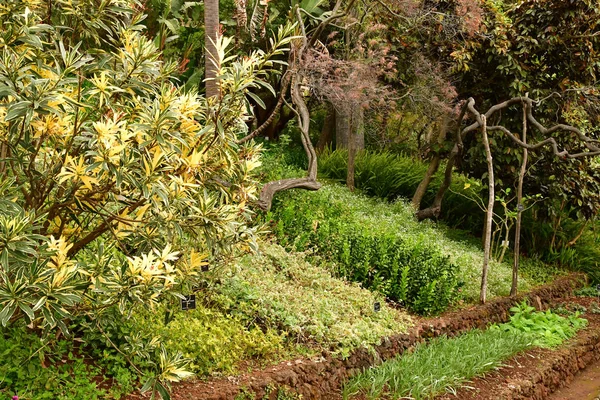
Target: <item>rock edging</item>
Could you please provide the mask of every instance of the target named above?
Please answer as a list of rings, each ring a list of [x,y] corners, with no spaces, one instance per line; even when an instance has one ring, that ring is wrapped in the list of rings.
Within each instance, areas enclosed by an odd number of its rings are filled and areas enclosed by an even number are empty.
[[[491,300],[487,304],[447,313],[439,317],[422,321],[415,326],[406,334],[401,334],[383,339],[380,345],[371,350],[357,348],[345,361],[325,353],[318,359],[300,359],[283,363],[248,375],[217,382],[202,383],[202,397],[180,397],[176,387],[173,399],[233,400],[241,393],[253,394],[258,400],[266,397],[275,399],[277,394],[272,388],[286,387],[308,399],[331,399],[347,379],[364,369],[399,355],[416,344],[425,340],[443,335],[454,336],[476,328],[483,329],[494,323],[506,322],[509,318],[509,308],[526,299],[539,309],[546,309],[550,304],[572,295],[574,290],[585,284],[585,275],[573,274],[559,279],[550,284],[513,298],[499,298]]]

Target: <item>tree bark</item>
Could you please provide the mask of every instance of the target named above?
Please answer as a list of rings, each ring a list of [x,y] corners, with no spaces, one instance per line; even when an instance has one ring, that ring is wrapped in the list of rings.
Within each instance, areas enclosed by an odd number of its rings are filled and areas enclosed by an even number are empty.
[[[514,255],[511,287],[510,296],[517,296],[519,262],[520,260],[520,239],[522,220],[522,213],[524,209],[524,206],[522,202],[523,194],[523,184],[527,166],[528,158],[528,152],[527,148],[523,148],[523,159],[519,173],[517,191],[517,212],[514,243]],[[527,109],[528,105],[524,103],[523,106],[523,126],[522,139],[523,143],[527,143]]]
[[[359,105],[353,106],[354,110],[349,119],[350,131],[348,139],[348,162],[346,183],[348,188],[353,192],[355,188],[355,161],[357,152],[361,146],[359,141],[362,135],[363,140],[362,144],[362,148],[364,148],[363,114],[363,109]]]
[[[306,178],[292,178],[269,182],[263,186],[258,203],[259,207],[266,211],[270,210],[274,195],[278,192],[294,188],[299,188],[309,190],[318,190],[322,185],[316,181],[317,175],[317,156],[309,136],[310,116],[309,111],[303,98],[301,90],[297,82],[302,80],[299,74],[292,79],[291,92],[292,100],[298,109],[297,117],[303,146],[308,158],[308,170]]]
[[[360,150],[364,149],[364,130],[362,129],[364,113],[360,105],[355,105],[349,106],[345,105],[337,109],[335,113],[336,120],[336,124],[335,128],[336,132],[336,149],[348,149],[349,147],[350,136],[355,135],[356,150]]]
[[[206,51],[205,55],[206,99],[217,96],[220,96],[220,90],[217,78],[218,71],[220,67],[218,64],[219,60],[216,47],[215,45],[219,34],[219,0],[205,0],[204,4],[205,44]]]
[[[341,109],[336,110],[335,115],[336,149],[348,149],[348,142],[350,134],[350,118],[349,111],[344,108],[339,108]]]
[[[333,135],[335,131],[336,117],[336,112],[334,107],[330,103],[327,106],[327,111],[322,129],[316,147],[316,152],[321,153],[325,148],[327,146],[331,144],[333,140]]]
[[[412,204],[415,211],[419,211],[422,200],[436,172],[438,171],[441,160],[441,156],[439,151],[435,151],[432,157],[427,171],[425,175],[416,190],[412,200]],[[435,140],[440,147],[445,140],[448,128],[449,119],[446,114],[442,119],[438,132],[438,134]],[[430,143],[431,146],[434,143]],[[460,125],[458,129],[460,130]]]
[[[485,236],[484,251],[484,258],[482,270],[482,276],[480,296],[480,302],[485,305],[487,292],[487,280],[491,246],[491,236],[493,212],[495,196],[494,189],[494,180],[493,161],[491,152],[487,133],[486,116],[482,114],[481,118],[482,122],[483,142],[485,148],[488,171],[489,188],[487,212],[486,215]]]

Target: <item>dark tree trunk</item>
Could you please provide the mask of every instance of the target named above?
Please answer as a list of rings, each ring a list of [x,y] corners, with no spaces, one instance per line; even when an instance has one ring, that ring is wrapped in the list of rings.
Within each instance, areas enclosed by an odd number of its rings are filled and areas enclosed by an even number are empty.
[[[317,154],[318,153],[322,152],[326,146],[331,145],[333,141],[333,134],[335,133],[336,123],[336,112],[334,107],[330,103],[327,106],[327,111],[322,129],[316,147]]]
[[[412,200],[412,204],[415,211],[419,211],[422,200],[435,174],[438,171],[441,160],[441,154],[436,150],[431,160],[427,171],[425,175],[416,190]],[[445,140],[447,135],[449,120],[448,116],[444,116],[442,120],[438,131],[438,135],[436,138],[437,144],[441,146]],[[458,129],[460,130],[460,125]]]

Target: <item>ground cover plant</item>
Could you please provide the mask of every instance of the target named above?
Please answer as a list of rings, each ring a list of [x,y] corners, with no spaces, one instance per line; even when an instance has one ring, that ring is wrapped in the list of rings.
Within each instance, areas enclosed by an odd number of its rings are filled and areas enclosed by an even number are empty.
[[[562,316],[557,313],[550,310],[543,312],[536,312],[535,308],[524,302],[510,309],[512,314],[508,323],[493,326],[491,329],[509,332],[514,334],[523,333],[531,337],[535,346],[544,347],[556,347],[566,340],[574,336],[578,330],[587,325],[587,320],[580,317],[581,312],[577,311],[567,316]]]
[[[248,325],[264,329],[274,329],[286,335],[290,341],[302,343],[318,351],[325,349],[344,357],[357,347],[368,347],[380,343],[381,338],[406,331],[411,322],[407,315],[386,305],[382,296],[368,291],[355,284],[350,284],[332,276],[331,272],[318,263],[308,263],[303,254],[286,252],[281,246],[264,242],[260,244],[261,254],[245,256],[231,263],[219,273],[219,284],[208,292],[208,303]],[[379,310],[374,308],[379,302]]]
[[[524,302],[511,309],[512,315],[509,322],[492,326],[486,331],[475,330],[455,338],[441,337],[419,345],[411,352],[367,370],[348,381],[343,390],[344,399],[359,394],[369,399],[386,398],[399,399],[409,397],[416,400],[427,399],[444,392],[453,392],[456,388],[470,379],[502,366],[503,361],[518,353],[531,347],[555,347],[574,336],[577,331],[588,324],[577,312],[564,318],[551,310],[539,312]]]
[[[194,310],[179,311],[179,304],[173,304],[169,307],[163,306],[154,310],[138,311],[121,329],[121,334],[128,335],[139,333],[145,337],[160,336],[167,348],[180,352],[190,360],[190,369],[199,376],[207,376],[219,374],[229,374],[237,372],[241,362],[257,360],[263,363],[280,358],[294,348],[286,344],[286,336],[273,329],[262,330],[255,326],[251,326],[241,317],[221,312],[220,310],[208,308],[199,302]]]
[[[353,378],[344,386],[343,397],[347,399],[359,394],[369,399],[389,398],[394,399],[410,398],[418,400],[431,398],[437,394],[449,391],[476,376],[502,366],[502,361],[531,346],[531,340],[527,335],[497,330],[485,331],[475,330],[456,338],[441,337],[417,346],[413,352],[384,363],[380,366],[368,370]]]
[[[413,156],[383,151],[365,150],[357,153],[355,161],[355,186],[367,194],[381,198],[394,201],[399,197],[411,200],[428,167],[426,163]],[[484,214],[473,210],[474,203],[465,200],[461,194],[465,185],[473,184],[474,180],[459,174],[455,174],[449,191],[444,198],[444,206],[440,217],[449,225],[474,232],[480,232],[483,226]],[[347,174],[347,150],[326,148],[319,156],[318,161],[320,173],[329,178],[345,182]],[[432,202],[443,179],[443,174],[440,170],[434,177],[428,188],[423,202],[428,204]],[[477,196],[481,193],[473,193]]]
[[[327,184],[317,192],[299,192],[282,195],[268,216],[273,222],[272,229],[284,246],[298,250],[312,249],[334,263],[335,272],[372,289],[380,291],[393,300],[402,301],[410,310],[421,313],[435,313],[443,310],[456,300],[474,301],[478,298],[480,266],[483,255],[477,245],[469,241],[457,240],[448,237],[446,228],[430,222],[417,222],[410,206],[402,200],[391,203],[350,192],[343,186],[336,184]],[[507,295],[510,289],[510,266],[505,263],[491,262],[489,296]],[[520,282],[522,290],[531,286],[526,278]]]

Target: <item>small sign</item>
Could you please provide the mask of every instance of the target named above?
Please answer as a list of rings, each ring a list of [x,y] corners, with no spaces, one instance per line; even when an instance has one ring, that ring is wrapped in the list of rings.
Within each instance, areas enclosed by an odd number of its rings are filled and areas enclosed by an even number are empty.
[[[381,309],[381,303],[379,302],[375,302],[374,305],[374,310],[375,312],[379,312]]]
[[[181,310],[187,310],[196,309],[196,297],[193,293],[192,295],[186,296],[185,295],[183,299],[180,299],[181,303]]]
[[[600,292],[600,284],[598,284],[597,286],[596,284],[596,289],[598,292],[599,294]]]

